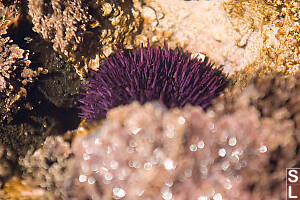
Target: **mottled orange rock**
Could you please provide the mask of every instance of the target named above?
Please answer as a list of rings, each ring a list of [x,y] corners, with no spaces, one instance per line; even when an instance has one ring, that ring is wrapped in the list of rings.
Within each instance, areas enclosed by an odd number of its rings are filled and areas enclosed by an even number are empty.
[[[13,4],[7,7],[0,3],[0,17],[1,19],[0,30],[0,93],[1,102],[0,103],[0,120],[4,119],[8,117],[6,114],[12,111],[20,110],[20,106],[14,104],[27,95],[26,86],[29,83],[33,82],[34,78],[38,76],[41,72],[45,71],[41,68],[33,67],[28,57],[29,55],[29,51],[21,49],[18,45],[14,44],[10,37],[5,36],[6,33],[9,26],[13,26],[17,21],[20,15],[19,10],[16,4]]]
[[[17,177],[13,177],[10,181],[7,182],[5,186],[0,192],[0,198],[2,199],[21,200],[31,200],[50,199],[54,199],[52,198],[47,198],[43,195],[45,195],[45,190],[42,189],[37,187],[31,187],[27,182],[27,184],[23,182],[18,178]]]
[[[142,11],[142,15],[145,20],[143,31],[138,37],[141,41],[149,39],[154,43],[159,43],[166,39],[170,46],[180,46],[194,53],[202,53],[211,58],[219,65],[224,65],[225,71],[232,73],[236,70],[245,68],[250,75],[254,69],[264,68],[262,73],[273,71],[279,71],[287,73],[293,73],[299,69],[300,58],[299,36],[299,3],[295,0],[288,1],[258,0],[243,0],[239,1],[231,0],[195,1],[186,1],[176,0],[171,3],[167,0],[149,0],[140,6]]]
[[[68,57],[70,61],[76,62],[79,66],[78,62],[92,69],[97,69],[102,58],[110,55],[115,50],[117,46],[122,47],[131,47],[133,43],[133,38],[139,31],[141,20],[139,11],[135,10],[131,1],[124,1],[114,0],[112,1],[98,0],[89,1],[85,0],[66,1],[58,0],[45,1],[39,0],[29,0],[29,13],[32,19],[34,25],[33,30],[41,34],[47,40],[53,43],[54,49]]]
[[[194,53],[202,53],[208,56],[218,65],[224,65],[225,71],[231,73],[235,70],[241,69],[254,62],[259,55],[262,46],[263,40],[258,32],[250,32],[246,35],[239,33],[230,22],[226,11],[223,6],[223,0],[203,1],[191,1],[175,0],[171,3],[167,0],[155,0],[151,1],[146,1],[146,5],[142,5],[142,15],[146,22],[150,21],[147,29],[142,29],[146,36],[153,42],[162,42],[166,39],[171,47],[179,46]]]
[[[299,2],[295,0],[284,1],[278,0],[279,1],[267,0],[246,0],[238,1],[228,0],[224,5],[230,17],[230,21],[238,32],[244,35],[250,32],[258,32],[263,40],[260,56],[257,59],[255,64],[247,68],[246,70],[252,70],[250,68],[262,69],[261,73],[273,71],[288,73],[294,73],[300,69],[300,46],[298,45],[300,41],[299,36],[300,33],[299,16],[300,11]]]

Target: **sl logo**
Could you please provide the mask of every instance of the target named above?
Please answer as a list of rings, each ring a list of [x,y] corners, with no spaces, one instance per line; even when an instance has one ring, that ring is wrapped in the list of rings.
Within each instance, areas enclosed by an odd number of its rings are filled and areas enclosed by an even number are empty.
[[[300,172],[300,168],[287,168],[286,171],[286,184],[287,200],[295,200],[300,199],[300,182],[299,178]]]

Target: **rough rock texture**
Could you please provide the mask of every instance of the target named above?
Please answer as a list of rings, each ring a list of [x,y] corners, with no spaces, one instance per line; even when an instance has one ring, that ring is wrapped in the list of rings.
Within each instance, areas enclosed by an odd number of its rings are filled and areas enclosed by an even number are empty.
[[[79,121],[77,117],[77,99],[79,95],[80,80],[73,66],[66,62],[65,58],[59,56],[47,42],[40,38],[38,34],[32,31],[32,26],[25,16],[21,16],[16,22],[9,25],[2,37],[1,41],[9,37],[13,42],[9,41],[3,48],[3,56],[7,54],[7,58],[1,60],[0,75],[2,69],[8,68],[9,70],[3,72],[7,73],[11,79],[5,78],[6,82],[12,84],[15,90],[11,90],[10,96],[6,97],[7,93],[0,93],[1,98],[0,105],[7,102],[15,104],[9,106],[10,111],[6,110],[7,106],[0,110],[1,117],[0,122],[0,142],[4,152],[1,156],[0,161],[0,169],[6,169],[5,173],[0,172],[0,181],[8,184],[7,191],[16,186],[16,193],[8,192],[7,198],[0,198],[1,199],[17,199],[8,195],[14,195],[18,192],[23,188],[17,183],[8,181],[13,175],[17,176],[21,172],[18,160],[26,155],[28,150],[39,148],[47,136],[61,134],[70,129],[76,128]],[[32,189],[24,186],[25,193]],[[15,56],[16,59],[10,59],[10,56]],[[21,92],[15,93],[19,87]],[[31,60],[25,62],[24,58]],[[37,78],[32,77],[39,74]],[[10,91],[11,87],[5,90]],[[7,63],[13,63],[9,66]],[[37,72],[32,70],[37,69]],[[31,63],[27,65],[27,62]]]
[[[253,66],[248,66],[249,74],[251,74],[251,68],[263,68],[262,73],[273,71],[278,71],[286,73],[294,73],[300,69],[300,47],[299,45],[300,41],[299,36],[300,32],[299,17],[300,9],[299,2],[295,0],[288,1],[258,0],[244,0],[240,1],[230,0],[225,2],[224,6],[230,17],[230,20],[236,30],[242,35],[246,36],[258,32],[263,41],[260,55]]]
[[[227,113],[238,111],[249,105],[256,107],[262,117],[271,117],[276,120],[279,127],[282,122],[290,121],[291,124],[294,130],[290,141],[283,138],[282,140],[287,142],[286,145],[281,145],[272,153],[267,170],[262,174],[261,173],[262,180],[267,180],[271,177],[275,178],[274,181],[274,185],[281,186],[283,191],[285,190],[282,185],[284,181],[285,175],[284,169],[288,167],[300,167],[299,153],[300,139],[299,141],[300,131],[300,98],[299,94],[300,82],[300,73],[298,71],[293,75],[285,75],[281,73],[274,73],[254,78],[253,82],[245,89],[241,93],[241,88],[237,87],[230,91],[225,92],[224,96],[225,102],[221,102],[215,106],[220,107]],[[238,96],[242,95],[243,100],[239,100]],[[273,191],[279,191],[274,186]],[[281,199],[285,199],[284,195]]]
[[[48,136],[41,147],[36,150],[32,148],[24,157],[20,157],[18,164],[21,169],[19,174],[5,181],[6,182],[2,190],[0,190],[0,199],[27,199],[36,200],[47,199],[51,200],[56,199],[60,199],[65,193],[63,186],[65,178],[65,173],[67,166],[70,166],[69,162],[71,162],[73,155],[70,146],[70,142],[75,134],[85,134],[86,132],[85,128],[81,127],[82,128],[75,131],[68,131],[62,136]],[[0,168],[0,172],[2,173],[2,168]],[[4,170],[5,165],[3,165]]]
[[[12,40],[7,34],[7,30],[9,26],[13,26],[13,23],[17,23],[20,14],[16,4],[5,6],[0,2],[0,17],[1,21],[0,26],[0,96],[1,100],[0,103],[0,121],[1,121],[10,117],[10,113],[18,111],[23,106],[19,104],[18,105],[18,101],[23,98],[27,96],[27,89],[26,85],[34,80],[41,72],[44,73],[45,71],[41,68],[31,65],[31,62],[28,57],[29,51],[21,49],[18,45],[14,44]]]
[[[6,148],[1,144],[0,145],[0,187],[2,188],[4,184],[7,180],[14,172],[15,169],[12,164],[12,159],[13,153]]]
[[[33,187],[50,188],[52,192],[65,199],[105,198],[124,199],[143,199],[147,197],[154,199],[188,199],[202,197],[249,200],[268,199],[285,199],[285,168],[300,166],[299,141],[299,92],[300,74],[294,75],[272,74],[256,80],[243,91],[230,98],[226,95],[224,100],[215,104],[212,110],[203,113],[200,107],[194,107],[188,106],[182,109],[167,110],[160,104],[146,104],[142,106],[136,103],[126,106],[116,108],[108,112],[107,119],[102,121],[99,125],[90,130],[88,135],[80,129],[72,145],[72,151],[75,155],[74,160],[66,156],[63,162],[53,161],[57,169],[67,168],[64,172],[60,170],[59,176],[55,177],[49,167],[45,164],[45,157],[55,161],[57,153],[48,153],[48,149],[57,148],[60,153],[61,145],[45,145],[60,142],[57,138],[48,138],[42,149],[36,151],[33,155],[29,153],[22,162],[27,163],[28,173],[23,175],[34,184]],[[62,175],[66,181],[62,184]],[[46,192],[44,196],[50,195]]]
[[[13,177],[6,183],[4,188],[0,190],[0,199],[19,200],[42,200],[40,199],[47,200],[52,200],[56,197],[52,196],[46,196],[46,191],[40,188],[36,187],[32,187],[27,183],[21,180],[17,177]]]
[[[276,6],[277,12],[277,16],[280,16],[279,20],[275,20],[273,23],[274,27],[277,27],[277,29],[274,36],[276,37],[280,44],[279,46],[275,45],[271,46],[271,45],[267,46],[267,49],[271,49],[269,55],[273,60],[275,55],[275,62],[279,65],[281,70],[290,72],[294,72],[300,69],[300,23],[299,25],[300,19],[300,2],[293,0],[289,1],[285,0],[264,0],[271,5]]]
[[[138,11],[134,10],[133,5],[131,1],[124,1],[114,0],[110,1],[98,0],[87,1],[87,0],[64,1],[60,0],[52,0],[48,1],[42,0],[29,0],[29,14],[31,15],[34,26],[33,30],[41,34],[44,38],[52,43],[55,50],[62,53],[68,57],[70,61],[82,61],[93,69],[97,69],[100,59],[111,54],[116,48],[116,46],[125,47],[130,47],[133,43],[133,36],[138,32],[141,21]]]
[[[293,121],[298,134],[300,134],[300,92],[299,94],[300,86],[300,72],[297,72],[293,75],[285,75],[281,73],[273,73],[260,77],[256,77],[250,85],[244,91],[239,87],[234,88],[225,92],[224,97],[225,102],[224,103],[226,112],[231,112],[240,109],[236,102],[240,100],[238,97],[242,92],[248,95],[245,101],[246,102],[256,107],[260,112],[263,117],[272,117],[284,119],[289,119]]]
[[[299,33],[299,3],[295,0],[288,1],[258,0],[244,0],[238,1],[234,0],[192,1],[188,1],[176,0],[171,3],[167,0],[146,0],[144,4],[140,5],[142,15],[145,20],[142,34],[137,38],[144,43],[149,37],[153,43],[159,43],[166,38],[171,46],[183,46],[188,50],[195,53],[200,52],[205,54],[213,60],[219,65],[224,65],[226,71],[231,73],[236,70],[246,68],[251,75],[253,69],[264,68],[263,73],[270,71],[281,71],[287,73],[293,73],[299,69],[300,58]]]
[[[173,47],[178,44],[191,52],[196,53],[200,52],[205,54],[210,58],[218,65],[224,65],[225,72],[232,72],[235,70],[240,69],[254,62],[258,56],[262,47],[263,41],[258,32],[249,33],[249,34],[245,36],[236,31],[230,22],[227,14],[223,7],[223,0],[204,1],[190,1],[186,2],[182,0],[174,0],[171,4],[169,0],[155,0],[153,1],[146,1],[146,5],[142,6],[142,14],[146,23],[149,22],[149,28],[143,30],[145,37],[143,38],[150,38],[152,42],[158,42],[168,38],[169,46]]]
[[[27,91],[23,86],[32,80],[32,78],[38,74],[29,67],[30,63],[28,59],[28,52],[21,49],[16,45],[12,44],[10,38],[0,38],[1,53],[0,54],[0,96],[2,100],[0,104],[1,114],[1,119],[7,118],[5,114],[9,112],[14,109],[13,104],[22,97],[26,97]],[[19,108],[15,108],[16,111]]]
[[[21,14],[19,5],[18,4],[19,1],[17,0],[15,1],[1,1],[0,4],[0,35],[6,34],[7,33],[7,29],[11,24],[15,24],[19,22],[18,21],[20,14]]]
[[[19,157],[25,156],[28,150],[38,148],[48,135],[64,133],[67,130],[77,127],[79,121],[77,117],[77,97],[79,96],[80,80],[74,68],[55,52],[49,44],[38,37],[38,34],[32,31],[32,26],[24,15],[21,5],[19,1],[1,1],[0,6],[0,67],[0,139],[0,187],[6,187],[8,192],[5,198],[0,195],[0,199],[18,199],[14,196],[18,191],[22,194],[29,194],[32,189],[33,197],[36,191],[35,189],[19,186],[18,182],[12,180],[8,182],[11,177],[20,173],[20,167],[17,163]]]
[[[71,149],[69,143],[64,141],[63,137],[59,136],[49,136],[45,141],[42,147],[35,151],[36,152],[29,151],[25,157],[20,159],[19,164],[25,169],[24,173],[23,178],[28,185],[34,186],[38,186],[50,192],[44,195],[52,195],[52,197],[59,196],[60,192],[59,190],[63,188],[63,184],[65,179],[64,173],[66,169],[68,162],[72,155]]]
[[[0,193],[0,199],[39,199],[72,198],[76,194],[79,198],[137,199],[147,196],[153,199],[204,199],[208,197],[215,200],[224,199],[285,199],[285,167],[300,167],[300,137],[299,72],[299,3],[295,1],[276,0],[226,0],[224,12],[223,0],[185,2],[177,0],[145,0],[143,4],[137,0],[127,1],[75,0],[71,1],[45,0],[29,0],[29,8],[36,31],[44,38],[52,43],[49,45],[35,34],[30,33],[32,26],[19,21],[20,12],[16,2],[5,0],[0,7],[0,99],[0,126],[0,186],[6,183]],[[168,111],[160,105],[150,104],[143,106],[135,104],[111,110],[107,118],[86,136],[78,135],[72,148],[75,153],[75,160],[70,159],[71,151],[69,144],[60,137],[51,136],[43,143],[47,136],[62,133],[78,125],[76,106],[79,92],[79,80],[72,65],[66,62],[66,57],[71,61],[79,61],[96,70],[100,59],[114,51],[115,45],[130,48],[133,36],[138,33],[140,20],[138,12],[128,9],[127,5],[139,5],[147,27],[146,34],[139,36],[143,43],[150,37],[152,43],[161,43],[165,37],[171,45],[181,43],[188,51],[205,53],[219,64],[224,64],[227,71],[245,67],[236,77],[236,89],[225,95],[225,102],[217,103],[212,110],[205,113],[198,107],[189,107]],[[20,155],[19,164],[23,166],[23,180],[9,178],[20,170],[16,162]],[[279,71],[296,75],[286,77],[281,74],[261,75],[271,71]],[[52,44],[55,50],[67,56],[60,56],[53,51]]]
[[[47,71],[47,74],[40,74],[38,78],[31,84],[26,86],[26,97],[19,101],[18,105],[20,109],[13,113],[11,112],[4,115],[7,120],[3,120],[0,124],[0,134],[1,132],[0,142],[13,151],[16,156],[24,156],[30,148],[37,149],[47,136],[52,135],[61,134],[70,129],[76,128],[79,121],[77,117],[77,99],[79,95],[80,79],[72,65],[66,62],[64,58],[58,55],[49,44],[40,38],[39,35],[31,30],[32,26],[24,17],[17,26],[9,27],[7,34],[23,49],[27,49],[30,51],[29,58],[32,62],[31,64],[36,67],[41,67]]]
[[[36,85],[39,91],[45,98],[49,102],[59,108],[70,108],[75,107],[79,104],[77,101],[80,95],[80,91],[81,85],[80,77],[76,73],[76,71],[73,67],[73,65],[67,62],[65,57],[61,56],[53,50],[50,44],[38,37],[33,37],[32,41],[25,46],[35,53],[34,59],[36,63],[38,63],[48,70],[48,74],[40,77]]]
[[[292,137],[293,129],[291,121],[281,121],[280,125],[274,118],[260,118],[259,112],[253,107],[246,105],[241,109],[231,114],[220,114],[222,107],[215,112],[211,111],[204,113],[200,107],[186,107],[181,110],[175,109],[168,111],[160,105],[154,104],[146,104],[142,106],[134,102],[133,104],[111,110],[108,114],[107,118],[97,130],[86,136],[77,137],[72,147],[75,157],[75,163],[72,163],[69,174],[73,179],[66,179],[67,191],[71,191],[69,198],[73,195],[78,199],[172,199],[176,200],[204,198],[227,199],[268,199],[286,195],[282,192],[285,187],[284,176],[285,168],[280,168],[273,174],[270,170],[269,164],[274,151],[289,144],[289,149],[292,153],[296,148]]]

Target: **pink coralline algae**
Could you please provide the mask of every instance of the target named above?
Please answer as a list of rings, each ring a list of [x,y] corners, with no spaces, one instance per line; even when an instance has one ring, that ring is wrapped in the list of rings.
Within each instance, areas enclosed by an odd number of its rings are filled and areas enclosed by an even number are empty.
[[[127,106],[123,106],[110,110],[101,126],[88,135],[78,136],[73,144],[72,148],[75,155],[74,163],[70,166],[65,185],[70,198],[83,199],[148,199],[181,200],[201,200],[212,199],[216,200],[227,199],[259,199],[256,194],[272,196],[271,185],[271,178],[264,180],[260,180],[260,175],[264,173],[264,167],[269,164],[271,152],[291,139],[292,127],[290,123],[281,123],[280,127],[272,118],[260,118],[258,111],[251,106],[229,114],[217,114],[218,110],[205,112],[199,107],[187,106],[181,110],[177,108],[168,110],[160,104],[147,103],[142,106],[136,102]],[[258,191],[254,192],[257,188],[252,187],[260,182],[265,182]]]
[[[93,120],[104,117],[109,109],[122,105],[128,104],[134,101],[138,101],[142,104],[151,101],[158,100],[162,102],[169,108],[178,107],[182,107],[186,104],[198,105],[205,109],[210,106],[212,99],[218,96],[224,89],[227,83],[227,78],[222,72],[222,68],[215,68],[209,62],[207,58],[203,60],[191,57],[190,53],[181,51],[180,49],[169,49],[165,44],[164,48],[158,47],[151,47],[148,43],[148,47],[143,47],[130,50],[120,51],[106,59],[106,63],[101,66],[99,70],[93,73],[93,77],[89,79],[89,83],[86,86],[86,91],[83,97],[80,101],[83,105],[80,107],[82,111],[81,116],[88,119]]]

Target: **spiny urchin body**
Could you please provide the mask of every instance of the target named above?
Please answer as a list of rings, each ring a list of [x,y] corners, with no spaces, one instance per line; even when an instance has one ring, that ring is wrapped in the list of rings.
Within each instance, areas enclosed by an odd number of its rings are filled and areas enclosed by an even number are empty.
[[[91,120],[97,119],[101,117],[105,117],[107,111],[111,108],[137,101],[143,104],[146,102],[158,100],[162,102],[169,108],[178,107],[182,107],[186,104],[198,105],[205,109],[211,104],[212,99],[216,97],[222,92],[225,87],[227,82],[226,77],[222,72],[221,68],[213,68],[213,64],[209,63],[207,58],[200,60],[196,58],[191,58],[191,54],[177,49],[169,49],[165,44],[164,48],[158,47],[151,47],[148,43],[148,47],[143,47],[136,49],[122,51],[118,51],[113,55],[107,58],[105,64],[102,65],[98,71],[93,71],[86,88],[85,96],[79,101],[83,104],[80,107],[82,111],[81,117]]]

